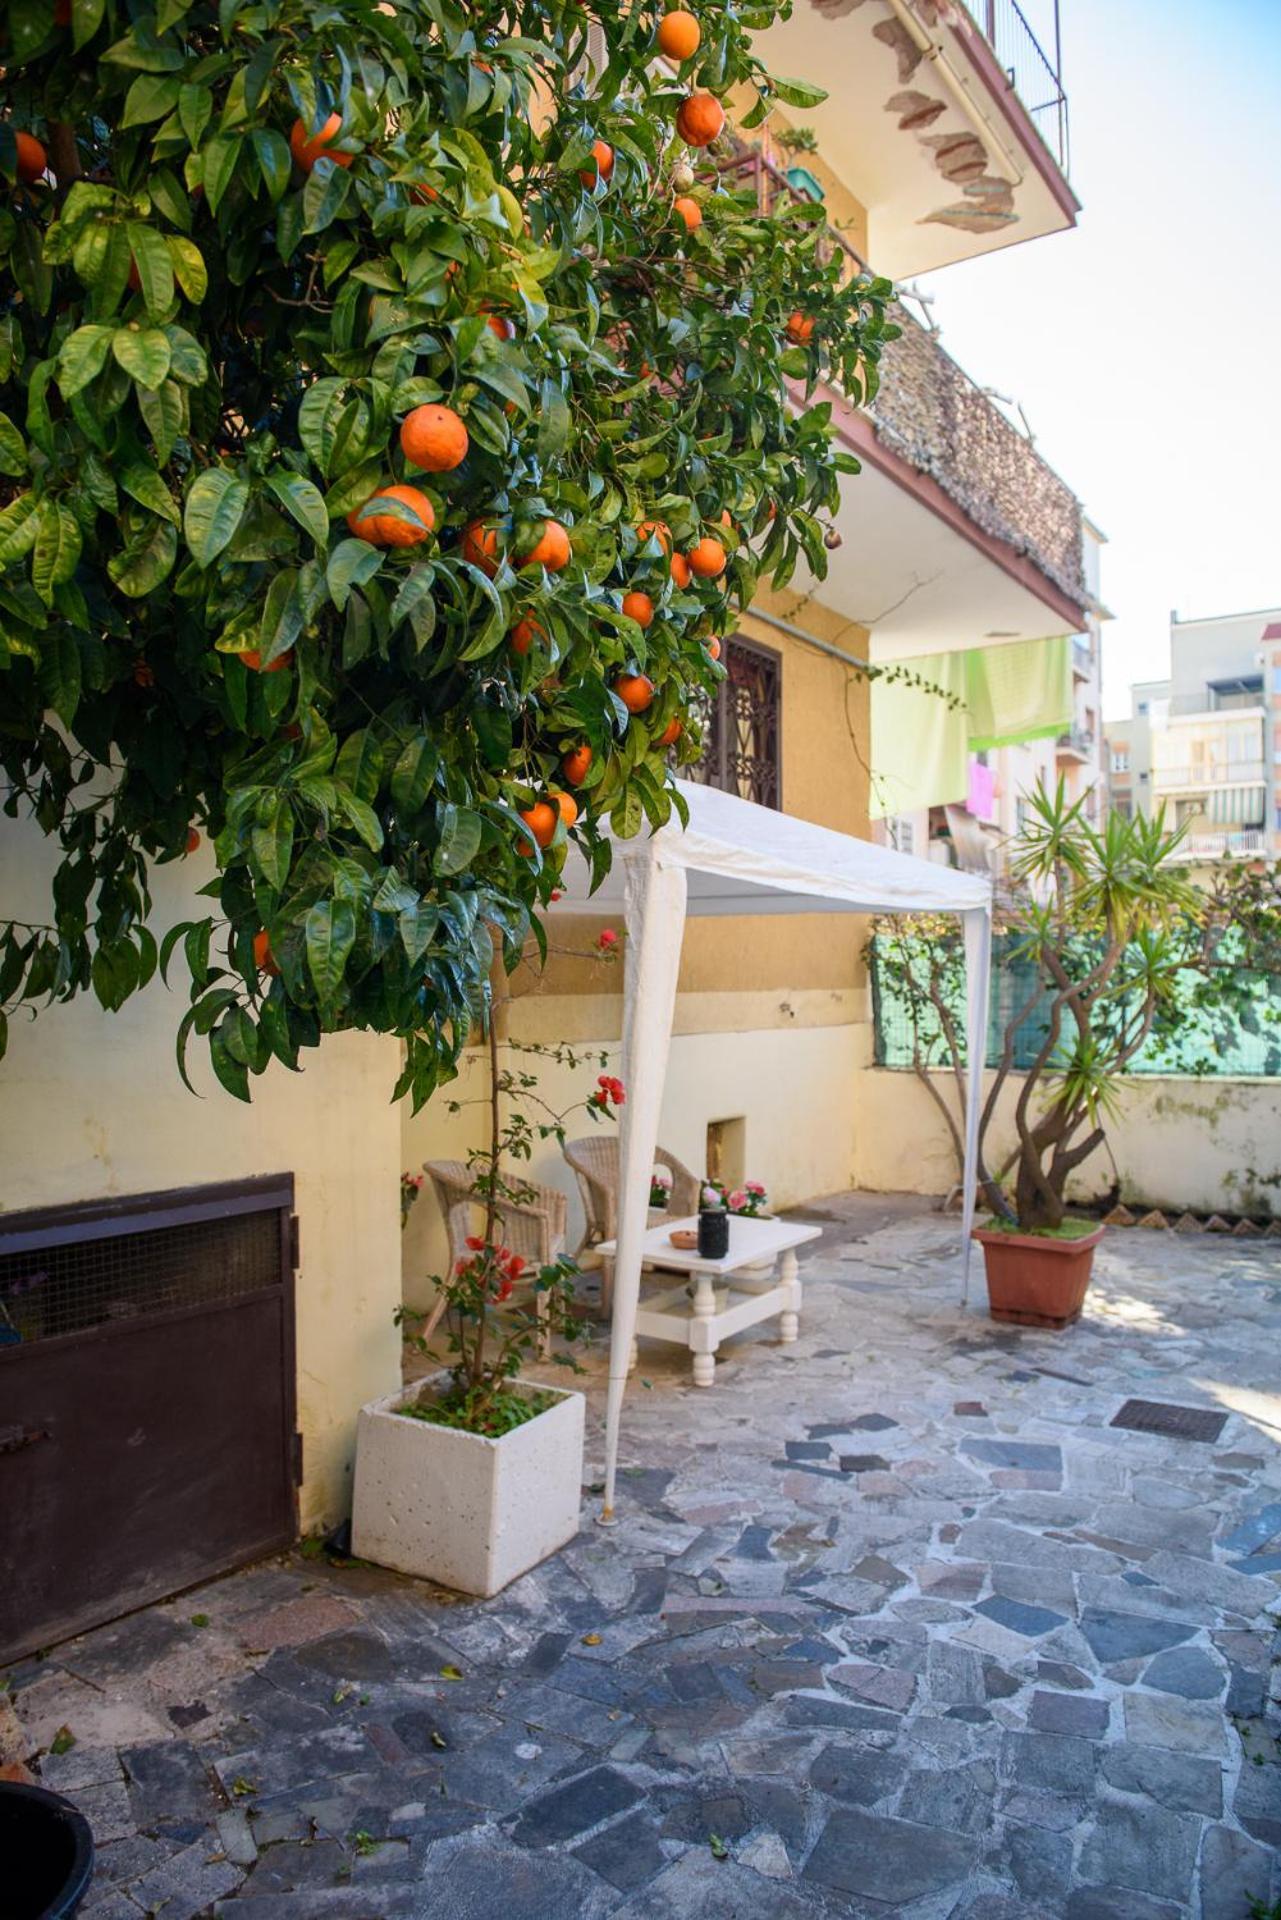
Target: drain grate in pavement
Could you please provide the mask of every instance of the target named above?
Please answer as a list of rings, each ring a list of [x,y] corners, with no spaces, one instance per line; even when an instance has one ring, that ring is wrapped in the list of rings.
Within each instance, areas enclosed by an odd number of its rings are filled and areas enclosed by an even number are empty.
[[[1204,1443],[1215,1443],[1219,1438],[1229,1416],[1225,1413],[1205,1409],[1129,1398],[1110,1421],[1110,1426]]]

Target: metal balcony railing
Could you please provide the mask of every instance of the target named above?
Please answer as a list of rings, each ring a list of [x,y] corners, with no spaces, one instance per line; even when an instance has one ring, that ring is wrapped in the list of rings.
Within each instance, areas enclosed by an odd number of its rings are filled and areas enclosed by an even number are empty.
[[[1069,752],[1077,755],[1084,759],[1090,759],[1094,754],[1095,736],[1093,732],[1083,728],[1073,727],[1058,736],[1056,747],[1061,752]]]
[[[1059,0],[1042,0],[1038,11],[1044,16],[1046,37],[1052,41],[1052,53],[1043,47],[1017,0],[971,0],[971,8],[1022,104],[1065,176],[1071,171],[1068,105],[1062,82],[1062,69]]]

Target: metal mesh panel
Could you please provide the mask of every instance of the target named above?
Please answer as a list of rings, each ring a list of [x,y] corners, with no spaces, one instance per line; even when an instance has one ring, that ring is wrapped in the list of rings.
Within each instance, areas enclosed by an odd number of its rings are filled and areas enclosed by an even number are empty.
[[[688,769],[688,777],[776,810],[781,807],[781,775],[779,750],[781,678],[779,655],[736,636],[724,642],[725,679],[720,685],[710,708],[702,761]]]
[[[103,1324],[179,1308],[219,1305],[281,1283],[280,1213],[272,1211],[246,1213],[0,1256],[0,1345],[24,1344],[83,1331]]]
[[[1195,1441],[1205,1444],[1217,1442],[1227,1421],[1227,1413],[1219,1411],[1129,1398],[1109,1423],[1114,1427]]]

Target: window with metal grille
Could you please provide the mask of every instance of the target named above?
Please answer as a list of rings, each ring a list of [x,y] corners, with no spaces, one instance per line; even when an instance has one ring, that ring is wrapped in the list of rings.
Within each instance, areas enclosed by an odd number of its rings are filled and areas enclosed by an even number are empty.
[[[702,761],[689,770],[689,777],[773,809],[781,809],[781,661],[778,653],[735,635],[724,643],[725,676],[710,706]]]

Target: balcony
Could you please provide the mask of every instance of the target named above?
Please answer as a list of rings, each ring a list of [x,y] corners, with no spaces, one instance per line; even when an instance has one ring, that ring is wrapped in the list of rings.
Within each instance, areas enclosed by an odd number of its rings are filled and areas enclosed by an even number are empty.
[[[1222,786],[1263,787],[1266,780],[1266,766],[1263,759],[1249,761],[1210,761],[1188,766],[1154,766],[1152,773],[1153,790],[1158,795],[1169,792],[1206,791]]]
[[[1074,727],[1060,735],[1056,742],[1056,757],[1059,761],[1077,764],[1086,764],[1094,761],[1096,741],[1094,733],[1086,729]]]
[[[867,212],[867,245],[880,271],[898,280],[1075,225],[1078,203],[1068,183],[1068,120],[1058,49],[1057,0],[1042,0],[1051,24],[1039,39],[1016,0],[973,0],[973,15],[954,0],[942,7],[933,0],[796,0],[791,16],[754,35],[755,49],[774,71],[813,79],[828,88],[829,99],[803,117],[816,134],[824,162]]]
[[[1267,857],[1269,852],[1267,830],[1256,828],[1187,834],[1170,857],[1181,862],[1200,862]]]
[[[1226,689],[1208,686],[1202,691],[1170,696],[1167,707],[1167,718],[1203,717],[1223,712],[1255,712],[1265,714],[1265,702],[1261,684],[1255,686]]]
[[[862,474],[844,486],[837,530],[841,537],[819,598],[869,630],[872,657],[877,663],[1070,632],[1085,627],[1087,598],[1081,506],[1069,488],[929,332],[902,306],[894,314],[904,333],[883,352],[880,388],[872,408],[863,411],[833,389],[826,390],[840,436],[864,463]],[[785,197],[804,197],[758,147],[743,147],[724,169],[735,184],[752,189],[763,212]],[[828,227],[824,245],[844,260],[849,276],[868,269],[845,235]]]

